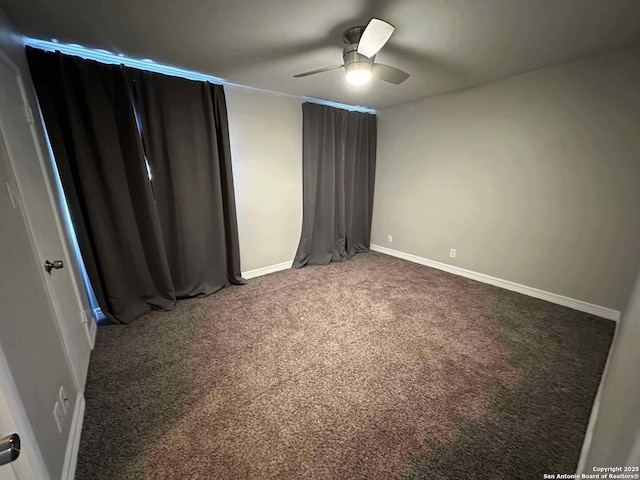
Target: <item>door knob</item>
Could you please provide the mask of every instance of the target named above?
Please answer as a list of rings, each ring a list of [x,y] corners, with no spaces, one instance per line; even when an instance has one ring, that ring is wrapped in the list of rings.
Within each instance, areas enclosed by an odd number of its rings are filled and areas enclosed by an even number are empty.
[[[20,453],[20,438],[17,433],[13,433],[13,434],[0,438],[0,466],[12,462],[17,459]]]
[[[56,261],[51,262],[48,260],[46,260],[44,266],[45,269],[48,274],[51,274],[51,270],[54,269],[60,269],[64,267],[63,261],[59,260],[54,260]]]

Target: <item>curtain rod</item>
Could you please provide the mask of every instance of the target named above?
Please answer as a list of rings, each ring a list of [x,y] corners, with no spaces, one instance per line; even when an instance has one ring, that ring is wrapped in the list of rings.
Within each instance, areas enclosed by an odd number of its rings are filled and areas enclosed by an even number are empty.
[[[150,59],[135,59],[122,54],[116,54],[103,49],[91,49],[78,44],[70,44],[62,43],[54,39],[50,40],[44,40],[27,37],[23,37],[24,45],[46,51],[58,51],[62,53],[108,64],[121,64],[135,68],[184,78],[192,80],[204,81],[254,90],[297,98],[310,102],[347,110],[375,114],[376,110],[361,106],[344,104],[332,101],[303,96],[299,96],[233,83],[218,77],[172,66],[162,64]]]

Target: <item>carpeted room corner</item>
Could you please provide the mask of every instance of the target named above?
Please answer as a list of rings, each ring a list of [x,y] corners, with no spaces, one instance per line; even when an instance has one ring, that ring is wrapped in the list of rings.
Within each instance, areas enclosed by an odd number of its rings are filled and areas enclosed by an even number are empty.
[[[285,271],[250,280],[247,286],[228,288],[210,297],[179,302],[173,312],[155,312],[126,327],[109,325],[100,329],[86,387],[87,410],[80,448],[78,478],[153,479],[196,478],[341,478],[402,479],[513,478],[537,478],[548,471],[572,471],[577,464],[592,404],[613,335],[614,322],[410,262],[373,252],[357,255],[349,262]]]

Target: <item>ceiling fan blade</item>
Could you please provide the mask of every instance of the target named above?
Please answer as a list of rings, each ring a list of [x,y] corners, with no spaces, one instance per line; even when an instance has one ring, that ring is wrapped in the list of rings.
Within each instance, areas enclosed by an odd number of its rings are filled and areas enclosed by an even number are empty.
[[[386,43],[395,29],[393,25],[379,19],[373,18],[368,24],[362,34],[358,45],[357,52],[360,54],[370,58],[376,54]]]
[[[375,63],[373,66],[373,75],[382,80],[391,83],[395,84],[399,84],[405,81],[410,75],[410,74],[402,70],[395,67],[390,66],[383,64]]]
[[[327,71],[333,70],[339,68],[341,68],[345,65],[341,64],[339,65],[326,67],[319,69],[302,73],[294,75],[293,76],[293,77],[298,78],[304,77],[320,73]]]

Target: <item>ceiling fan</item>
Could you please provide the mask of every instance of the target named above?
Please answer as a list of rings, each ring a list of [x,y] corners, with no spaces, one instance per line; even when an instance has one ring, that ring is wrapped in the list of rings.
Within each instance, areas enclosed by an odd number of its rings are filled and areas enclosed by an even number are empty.
[[[294,75],[297,78],[304,77],[340,68],[344,66],[346,74],[346,79],[350,84],[361,85],[366,83],[374,76],[384,81],[394,84],[399,84],[405,81],[409,76],[407,72],[391,66],[374,62],[375,56],[388,41],[395,28],[391,24],[373,17],[366,27],[360,26],[350,28],[343,34],[343,40],[347,45],[343,51],[343,64],[332,66]]]

